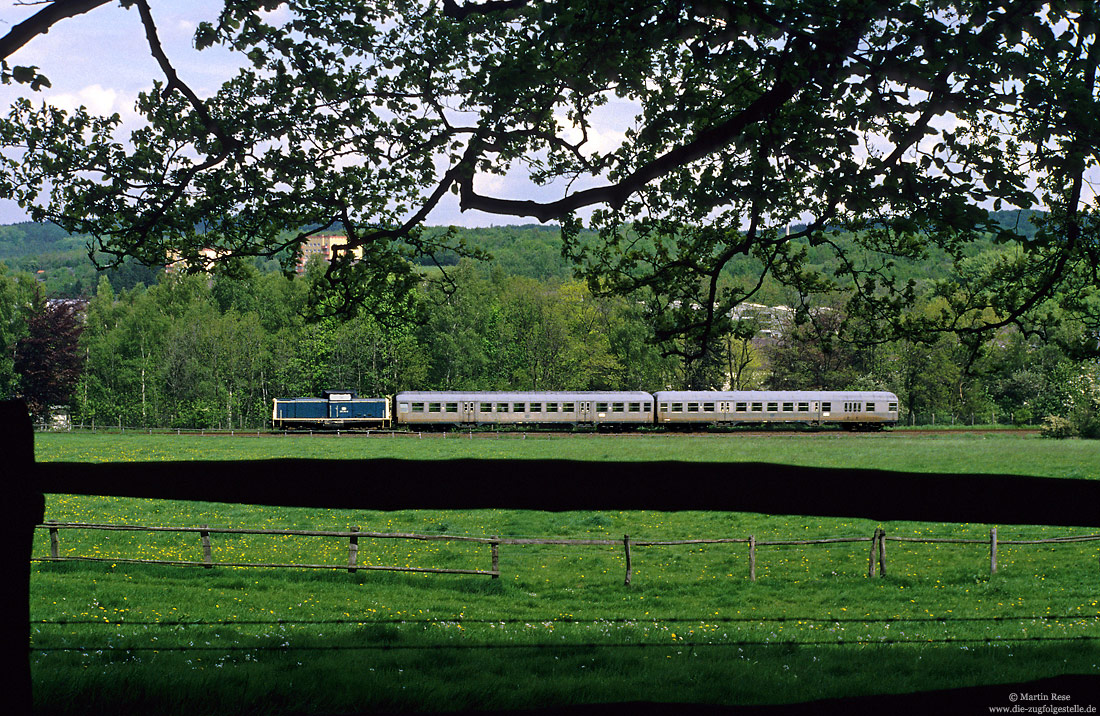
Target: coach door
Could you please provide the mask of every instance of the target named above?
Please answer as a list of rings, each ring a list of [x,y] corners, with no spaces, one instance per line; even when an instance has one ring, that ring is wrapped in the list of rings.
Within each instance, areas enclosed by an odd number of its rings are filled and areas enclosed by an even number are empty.
[[[476,422],[476,411],[478,406],[477,402],[465,401],[460,402],[460,421],[464,423],[472,423]]]
[[[578,409],[577,422],[582,423],[588,423],[593,422],[593,415],[590,402],[582,401],[577,404]]]

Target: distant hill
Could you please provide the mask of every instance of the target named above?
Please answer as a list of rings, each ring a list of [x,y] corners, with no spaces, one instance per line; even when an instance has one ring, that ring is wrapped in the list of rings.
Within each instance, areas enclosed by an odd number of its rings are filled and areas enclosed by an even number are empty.
[[[38,274],[47,286],[47,294],[56,297],[75,297],[93,293],[99,278],[87,257],[86,238],[69,235],[55,225],[25,222],[0,227],[0,260],[13,269]],[[468,245],[492,255],[487,266],[505,274],[554,281],[567,280],[573,276],[574,266],[561,255],[560,229],[553,225],[529,224],[457,229],[457,236]],[[950,260],[942,251],[932,250],[924,261],[897,260],[894,270],[924,282],[945,277],[953,271]],[[128,289],[140,283],[151,285],[160,269],[130,264],[107,274],[116,290]],[[1028,237],[1034,236],[1036,229],[1032,219],[1041,212],[1027,211],[991,212],[991,218],[1001,225],[1015,230]],[[728,264],[723,272],[731,281],[754,285],[761,267],[753,257],[739,256]],[[812,247],[806,244],[810,266],[828,273],[838,262],[833,250],[827,246]],[[857,258],[867,252],[851,235],[840,234],[833,237],[833,242]],[[768,281],[760,300],[785,301],[782,288]],[[995,248],[991,241],[975,243],[967,248],[968,256]],[[458,255],[444,253],[436,258],[444,266],[458,263]],[[257,261],[260,270],[278,270],[275,262]],[[445,232],[445,227],[427,227],[428,235]]]
[[[9,225],[0,225],[0,259],[66,250],[73,248],[75,244],[83,245],[83,240],[72,237],[63,229],[52,223],[21,222]]]

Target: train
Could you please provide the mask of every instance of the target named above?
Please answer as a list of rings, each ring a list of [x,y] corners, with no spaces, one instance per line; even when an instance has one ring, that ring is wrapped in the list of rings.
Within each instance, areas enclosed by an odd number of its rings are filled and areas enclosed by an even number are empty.
[[[553,427],[573,428],[626,429],[653,426],[672,428],[699,428],[713,426],[758,426],[782,424],[817,426],[835,425],[847,430],[878,430],[898,424],[898,398],[894,393],[882,391],[617,391],[408,391],[385,397],[361,398],[350,390],[328,390],[319,398],[275,398],[271,422],[275,429],[372,429],[377,428],[438,429],[492,426],[519,429]]]

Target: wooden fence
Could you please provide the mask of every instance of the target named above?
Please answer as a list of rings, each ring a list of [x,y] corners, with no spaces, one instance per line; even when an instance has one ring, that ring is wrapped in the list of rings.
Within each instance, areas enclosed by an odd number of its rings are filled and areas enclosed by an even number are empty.
[[[32,562],[82,561],[216,567],[242,567],[346,570],[353,573],[362,570],[479,575],[499,579],[499,548],[506,545],[623,546],[625,561],[625,585],[630,586],[632,579],[632,549],[647,547],[724,544],[746,544],[748,548],[748,578],[755,582],[757,549],[763,546],[801,546],[869,542],[868,577],[885,577],[887,572],[887,541],[911,543],[988,545],[991,575],[997,572],[998,546],[1010,546],[1100,541],[1100,534],[1021,540],[998,540],[996,527],[990,529],[989,539],[913,537],[890,536],[880,527],[869,537],[839,537],[823,539],[757,540],[754,535],[744,538],[707,538],[675,540],[633,540],[627,534],[620,540],[600,539],[471,537],[467,536],[364,532],[355,526],[348,531],[290,530],[195,527],[160,527],[83,523],[60,523],[52,521],[35,526],[49,532],[50,557],[31,557]],[[76,556],[62,556],[60,531],[74,529],[137,532],[199,533],[202,549],[203,561],[169,560]],[[319,564],[252,562],[214,562],[211,539],[213,534],[342,538],[347,540],[347,564]],[[479,543],[489,545],[491,562],[488,570],[372,565],[358,564],[359,538]]]

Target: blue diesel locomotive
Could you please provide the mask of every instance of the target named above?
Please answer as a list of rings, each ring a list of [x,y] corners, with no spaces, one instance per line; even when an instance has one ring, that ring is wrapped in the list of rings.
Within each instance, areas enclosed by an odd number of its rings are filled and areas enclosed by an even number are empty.
[[[391,426],[391,402],[389,398],[357,398],[355,391],[325,390],[320,398],[274,399],[272,422],[274,428],[382,428]]]

